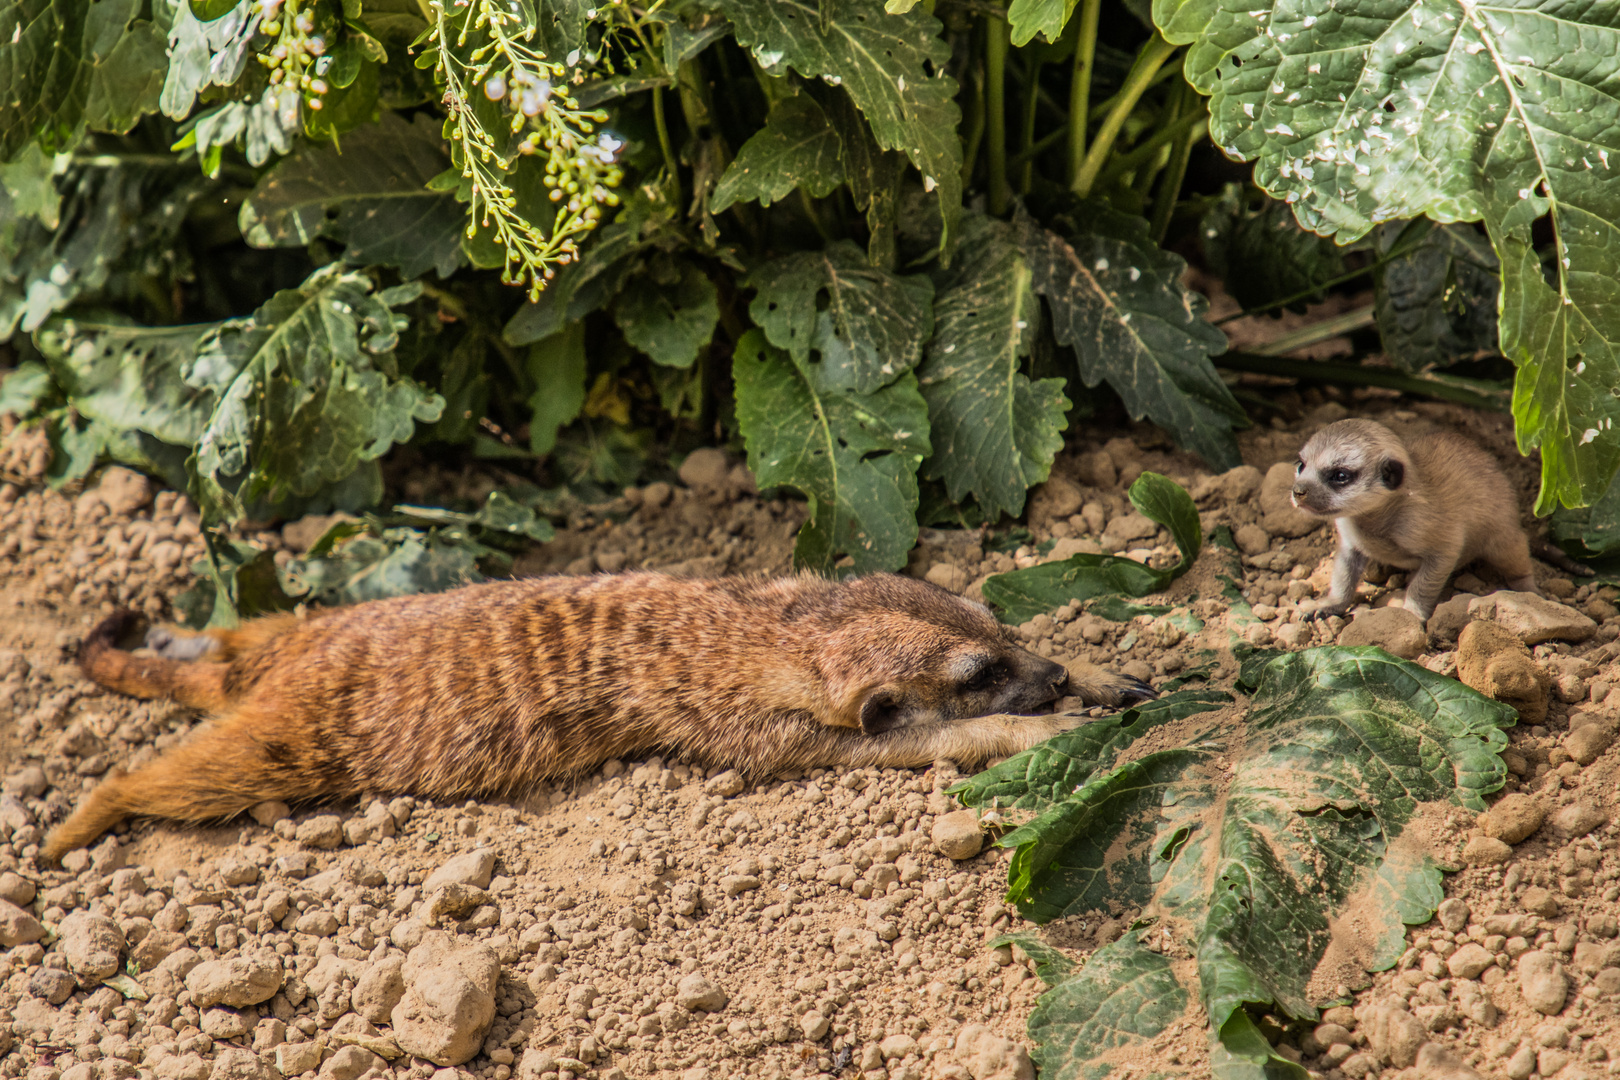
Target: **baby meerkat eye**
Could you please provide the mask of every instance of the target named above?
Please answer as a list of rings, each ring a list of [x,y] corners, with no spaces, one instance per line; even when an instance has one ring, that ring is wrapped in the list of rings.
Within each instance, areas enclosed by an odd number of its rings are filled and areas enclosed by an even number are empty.
[[[1356,474],[1352,471],[1342,468],[1336,468],[1328,471],[1324,477],[1325,482],[1331,487],[1344,487],[1354,480]]]
[[[1007,671],[1005,665],[996,661],[989,661],[961,681],[959,685],[961,691],[965,693],[982,692],[1004,681]]]
[[[1296,460],[1296,474],[1302,473],[1305,468],[1305,463],[1303,457],[1301,457]]]

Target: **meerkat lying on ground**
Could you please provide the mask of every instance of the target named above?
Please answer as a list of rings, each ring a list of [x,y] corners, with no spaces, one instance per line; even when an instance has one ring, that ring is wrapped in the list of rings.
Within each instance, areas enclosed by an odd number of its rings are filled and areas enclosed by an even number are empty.
[[[1536,591],[1528,540],[1520,524],[1520,512],[1510,484],[1496,462],[1472,441],[1453,433],[1428,434],[1405,441],[1375,421],[1352,419],[1332,423],[1311,437],[1299,454],[1292,505],[1310,514],[1334,520],[1339,542],[1329,597],[1310,617],[1341,615],[1348,611],[1371,560],[1410,571],[1404,606],[1426,623],[1453,571],[1477,558],[1496,568],[1512,591]],[[1542,545],[1556,564],[1579,573],[1592,574],[1549,545]]]
[[[695,580],[637,573],[508,581],[250,622],[239,629],[195,635],[158,628],[147,637],[161,655],[141,656],[115,647],[132,616],[113,616],[94,629],[79,659],[88,676],[108,688],[142,698],[168,697],[211,714],[213,721],[185,743],[131,773],[116,769],[47,840],[41,854],[53,861],[132,814],[195,821],[229,817],[265,800],[296,801],[368,791],[443,797],[520,793],[544,779],[574,777],[610,758],[661,749],[757,775],[810,766],[926,766],[940,757],[972,762],[1022,751],[1081,722],[1049,710],[1062,695],[1112,707],[1156,695],[1132,677],[1082,665],[1072,671],[1018,647],[985,607],[914,579],[884,574],[839,583],[816,577]]]

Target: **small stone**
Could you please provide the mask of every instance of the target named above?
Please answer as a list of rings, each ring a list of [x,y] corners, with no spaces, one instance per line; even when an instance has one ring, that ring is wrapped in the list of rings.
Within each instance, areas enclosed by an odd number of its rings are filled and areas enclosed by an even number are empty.
[[[948,858],[959,861],[971,858],[979,854],[983,847],[984,835],[979,825],[977,814],[971,810],[962,810],[938,816],[932,826],[931,839],[936,851]]]
[[[129,516],[151,503],[155,494],[155,487],[149,478],[135,471],[119,466],[112,466],[105,470],[94,490],[101,501],[113,515]]]
[[[223,1008],[212,1008],[203,1010],[200,1021],[201,1030],[210,1037],[216,1039],[237,1039],[245,1035],[249,1029],[244,1017],[235,1010]]]
[[[1560,1049],[1548,1048],[1540,1050],[1537,1056],[1537,1071],[1544,1077],[1550,1077],[1565,1067],[1571,1059],[1571,1055]]]
[[[1466,926],[1471,915],[1471,910],[1466,902],[1457,898],[1449,898],[1441,903],[1436,911],[1436,915],[1443,928],[1454,933],[1462,930]]]
[[[1612,726],[1602,723],[1589,723],[1570,734],[1564,741],[1564,747],[1572,759],[1583,766],[1589,765],[1605,752],[1615,741],[1616,733]]]
[[[676,1003],[688,1011],[717,1012],[724,1008],[729,999],[725,992],[700,974],[690,973],[683,977],[678,984],[675,996]]]
[[[495,860],[494,850],[481,848],[454,857],[443,863],[423,881],[421,888],[422,894],[429,894],[449,883],[457,883],[483,890],[488,888],[492,877]]]
[[[297,842],[307,847],[319,850],[328,850],[338,847],[344,840],[343,820],[335,815],[317,815],[298,824],[295,833]]]
[[[885,1037],[878,1045],[879,1052],[884,1060],[902,1059],[917,1052],[917,1043],[915,1038],[909,1035],[901,1033]]]
[[[1066,519],[1079,512],[1084,501],[1084,490],[1073,481],[1065,477],[1054,475],[1030,492],[1028,520],[1034,525]]]
[[[58,929],[60,940],[58,947],[82,987],[91,988],[118,972],[126,942],[122,931],[112,919],[82,911],[74,911],[64,919]]]
[[[276,822],[289,818],[291,814],[290,807],[284,802],[271,800],[257,804],[249,809],[248,814],[259,824],[267,828],[274,826]]]
[[[1532,886],[1525,889],[1520,901],[1526,911],[1551,919],[1559,914],[1561,906],[1556,896],[1548,890],[1539,886]]]
[[[821,1040],[828,1032],[830,1028],[830,1021],[818,1011],[811,1011],[805,1013],[800,1019],[800,1028],[805,1038],[813,1042]]]
[[[1322,526],[1325,520],[1300,511],[1292,505],[1292,491],[1296,470],[1293,462],[1278,462],[1268,470],[1261,485],[1259,499],[1262,516],[1261,524],[1271,535],[1292,538],[1302,537]]]
[[[960,595],[966,590],[972,579],[964,569],[948,563],[935,563],[926,571],[925,580],[929,583],[952,593]]]
[[[1533,1044],[1527,1041],[1520,1046],[1509,1058],[1504,1067],[1505,1074],[1512,1080],[1527,1080],[1535,1072],[1537,1065],[1537,1053]]]
[[[201,1009],[221,1004],[237,1008],[258,1004],[271,998],[281,988],[283,975],[279,957],[273,951],[247,956],[239,956],[197,964],[185,977],[186,988],[191,992],[193,1004]]]
[[[711,492],[722,491],[732,468],[724,452],[714,448],[701,448],[690,452],[677,472],[682,483],[693,490]]]
[[[1231,469],[1215,478],[1215,488],[1222,500],[1231,503],[1242,503],[1252,499],[1262,486],[1265,477],[1257,467],[1249,465],[1241,465]]]
[[[14,872],[8,871],[0,873],[0,901],[4,901],[19,907],[25,907],[33,902],[37,893],[37,888],[34,882]]]
[[[1422,1080],[1481,1080],[1480,1074],[1466,1064],[1437,1042],[1427,1042],[1420,1048],[1414,1063],[1414,1070]]]
[[[1581,800],[1562,807],[1553,815],[1551,823],[1553,831],[1566,840],[1585,835],[1606,824],[1609,819],[1608,814],[1590,801]]]
[[[1110,521],[1101,538],[1102,546],[1107,549],[1116,550],[1127,546],[1131,541],[1148,539],[1156,536],[1160,527],[1156,522],[1139,512],[1133,512],[1116,516]]]
[[[1370,1008],[1362,1018],[1361,1029],[1367,1036],[1369,1045],[1378,1058],[1388,1062],[1398,1068],[1406,1068],[1414,1062],[1419,1049],[1428,1038],[1427,1030],[1419,1019],[1405,1009],[1394,1006],[1383,1005]]]
[[[28,981],[28,992],[34,996],[47,1001],[52,1005],[59,1005],[69,997],[77,987],[76,979],[68,972],[57,968],[39,967],[31,974]]]
[[[1524,724],[1539,724],[1546,716],[1551,683],[1548,675],[1534,660],[1528,648],[1509,630],[1492,622],[1477,619],[1464,627],[1459,635],[1457,655],[1457,678],[1465,684],[1488,697],[1513,707]]]
[[[374,1024],[386,1024],[405,991],[402,970],[404,959],[396,955],[385,958],[373,964],[358,981],[351,993],[351,1005],[356,1013]]]
[[[453,939],[441,932],[428,932],[408,955],[401,971],[406,990],[390,1015],[395,1037],[402,1050],[447,1068],[465,1063],[478,1053],[495,1015],[495,995],[500,964],[495,952],[481,942],[457,948]]]
[[[30,914],[10,901],[0,900],[0,946],[9,948],[38,941],[44,937],[46,932],[42,924]]]
[[[1403,608],[1385,607],[1374,609],[1355,618],[1339,635],[1338,644],[1342,646],[1375,646],[1404,659],[1414,659],[1427,649],[1428,636],[1420,619],[1413,613]]]
[[[1239,527],[1233,532],[1233,537],[1240,551],[1246,555],[1257,555],[1268,550],[1271,543],[1271,536],[1257,524],[1247,524]]]
[[[743,778],[737,770],[727,770],[705,781],[704,790],[707,795],[729,798],[741,792],[745,786]]]
[[[320,1076],[323,1080],[356,1080],[371,1070],[380,1068],[386,1063],[376,1054],[357,1045],[348,1045],[340,1048],[325,1062],[321,1065]]]
[[[321,937],[332,937],[339,931],[340,925],[335,915],[328,911],[317,909],[313,909],[298,916],[294,923],[294,930],[300,933]]]
[[[1478,597],[1473,594],[1464,592],[1457,594],[1436,606],[1426,625],[1432,640],[1443,642],[1455,641],[1464,627],[1473,619],[1469,611],[1469,604]]]
[[[274,1072],[261,1062],[258,1056],[247,1049],[236,1047],[228,1047],[219,1051],[214,1059],[212,1068],[208,1075],[210,1080],[274,1080]]]
[[[1503,797],[1481,818],[1480,824],[1485,834],[1509,844],[1518,844],[1536,832],[1546,820],[1546,805],[1539,800],[1521,793],[1514,793]]]
[[[1518,965],[1521,992],[1527,1004],[1544,1015],[1555,1015],[1563,1009],[1568,993],[1568,981],[1562,965],[1553,954],[1538,950],[1532,950],[1519,958]]]
[[[1478,943],[1470,942],[1461,947],[1446,960],[1446,968],[1454,978],[1474,979],[1479,977],[1486,969],[1495,965],[1495,955]]]
[[[1511,846],[1500,840],[1487,836],[1471,836],[1463,847],[1462,858],[1466,864],[1472,866],[1484,866],[1503,865],[1512,858],[1513,850]]]
[[[312,1041],[297,1043],[283,1043],[275,1048],[275,1068],[286,1077],[294,1077],[315,1069],[320,1063],[320,1045]]]
[[[1471,602],[1470,609],[1477,618],[1490,618],[1512,633],[1528,647],[1550,641],[1580,642],[1592,637],[1598,626],[1592,619],[1570,607],[1530,592],[1499,591]]]
[[[1035,1080],[1036,1074],[1034,1065],[1025,1048],[1015,1041],[996,1034],[982,1024],[968,1024],[963,1027],[956,1040],[956,1056],[975,1080]]]

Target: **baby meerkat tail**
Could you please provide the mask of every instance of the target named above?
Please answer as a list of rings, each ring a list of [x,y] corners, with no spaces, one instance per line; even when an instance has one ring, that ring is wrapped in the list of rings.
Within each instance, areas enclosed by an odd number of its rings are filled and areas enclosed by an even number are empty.
[[[1156,698],[1159,694],[1145,682],[1127,674],[1096,666],[1084,661],[1074,660],[1065,665],[1070,675],[1066,694],[1080,698],[1084,705],[1117,708]]]
[[[1549,541],[1539,538],[1531,542],[1532,553],[1541,560],[1575,575],[1585,577],[1595,576],[1595,571],[1590,567],[1575,561],[1560,548]]]
[[[121,611],[103,620],[86,636],[79,650],[78,661],[86,675],[108,689],[143,699],[169,697],[186,706],[206,710],[218,710],[227,703],[223,682],[227,667],[224,663],[196,662],[159,657],[138,656],[117,647],[117,641],[135,620],[134,612]]]

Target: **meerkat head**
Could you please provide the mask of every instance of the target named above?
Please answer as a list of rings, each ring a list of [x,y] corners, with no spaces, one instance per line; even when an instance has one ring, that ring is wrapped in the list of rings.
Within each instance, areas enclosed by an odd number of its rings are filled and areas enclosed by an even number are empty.
[[[825,647],[819,650],[822,668],[834,706],[832,722],[874,734],[896,728],[1004,713],[1031,715],[1046,709],[1068,689],[1067,669],[1019,647],[986,607],[926,583],[896,575],[882,574],[856,579],[837,592],[833,609],[817,613],[827,623]]]
[[[1291,501],[1296,508],[1319,517],[1350,517],[1376,510],[1407,485],[1410,472],[1410,458],[1402,441],[1388,428],[1369,420],[1343,420],[1329,425],[1312,436],[1299,453]]]

